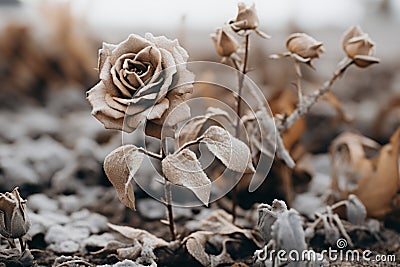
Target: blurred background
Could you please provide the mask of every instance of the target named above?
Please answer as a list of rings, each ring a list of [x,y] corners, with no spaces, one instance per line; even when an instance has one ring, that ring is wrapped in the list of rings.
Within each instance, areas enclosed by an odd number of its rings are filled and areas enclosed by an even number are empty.
[[[106,154],[121,143],[120,137],[115,131],[105,130],[101,124],[90,115],[90,108],[85,99],[85,92],[98,81],[97,54],[102,42],[119,43],[131,33],[142,35],[147,32],[178,39],[188,52],[191,60],[221,61],[209,36],[214,30],[236,16],[237,10],[237,1],[196,1],[76,0],[65,1],[35,0],[0,0],[0,191],[8,190],[18,185],[29,194],[40,192],[44,189],[69,194],[82,191],[82,185],[92,186],[109,185],[100,166]],[[382,62],[367,69],[351,68],[333,88],[334,97],[329,100],[330,106],[323,100],[315,106],[307,117],[285,141],[289,148],[300,142],[308,153],[325,153],[334,137],[346,130],[362,133],[382,143],[386,142],[400,122],[400,0],[279,0],[254,0],[260,20],[260,29],[273,37],[268,41],[252,35],[250,50],[250,75],[268,98],[274,113],[289,113],[296,103],[295,97],[282,97],[283,92],[295,92],[292,82],[296,79],[292,62],[287,59],[275,61],[269,59],[269,54],[285,52],[285,39],[292,32],[306,32],[323,43],[326,51],[322,58],[315,61],[315,70],[304,68],[304,90],[310,93],[331,76],[337,64],[344,56],[341,46],[342,33],[351,25],[360,25],[376,43],[376,55]],[[249,6],[254,1],[245,1]]]

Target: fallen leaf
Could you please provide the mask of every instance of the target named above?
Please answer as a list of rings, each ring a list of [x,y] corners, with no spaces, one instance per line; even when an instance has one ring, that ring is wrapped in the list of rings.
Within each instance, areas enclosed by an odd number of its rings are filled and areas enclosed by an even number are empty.
[[[167,180],[176,185],[180,185],[185,187],[189,189],[207,206],[209,201],[211,190],[211,182],[203,170],[201,165],[197,158],[195,153],[188,149],[184,149],[176,153],[168,155],[162,162],[162,169],[165,176]]]
[[[144,155],[138,151],[137,147],[133,145],[125,145],[118,148],[113,151],[105,158],[104,163],[104,169],[107,176],[110,181],[116,190],[118,195],[119,200],[126,206],[135,211],[135,201],[133,187],[132,182],[133,176],[137,171],[141,165]]]
[[[391,137],[390,142],[382,147],[375,158],[369,159],[366,154],[365,147],[372,147],[376,149],[377,145],[373,140],[354,134],[344,134],[335,139],[331,147],[331,152],[333,164],[332,188],[341,193],[341,197],[346,198],[349,194],[353,194],[357,196],[366,208],[368,216],[380,218],[391,212],[394,208],[392,204],[399,187],[399,167],[398,163],[399,157],[400,133],[400,127]],[[351,187],[345,185],[349,183],[354,183]]]
[[[156,248],[168,246],[168,242],[160,238],[159,238],[144,230],[132,228],[133,227],[115,225],[108,222],[108,226],[113,230],[119,233],[125,237],[132,240],[139,240],[142,244],[146,241],[151,247]]]
[[[186,247],[190,255],[191,255],[204,266],[209,266],[211,261],[210,260],[210,256],[206,253],[205,248],[206,243],[207,241],[214,233],[207,231],[198,231],[193,233],[186,237],[183,241],[183,243],[186,243]]]

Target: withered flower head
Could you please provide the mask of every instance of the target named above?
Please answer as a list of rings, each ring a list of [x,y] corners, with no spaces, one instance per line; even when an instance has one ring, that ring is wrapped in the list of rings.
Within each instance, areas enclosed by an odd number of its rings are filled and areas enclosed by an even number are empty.
[[[234,53],[236,52],[239,46],[239,45],[236,39],[231,36],[222,28],[218,28],[215,33],[211,34],[211,37],[215,45],[218,54],[223,57],[229,57]]]
[[[26,200],[23,200],[20,196],[17,187],[12,192],[0,193],[0,234],[6,238],[19,238],[25,235],[28,231],[30,227],[30,221],[27,215],[25,208],[26,204]]]
[[[257,15],[254,2],[250,7],[248,7],[242,2],[238,2],[238,13],[236,19],[232,21],[232,27],[234,31],[247,30],[254,30],[258,27],[259,23],[258,15]]]
[[[253,3],[250,7],[246,6],[243,2],[239,2],[238,5],[238,13],[235,19],[230,21],[229,23],[233,31],[237,32],[235,33],[243,32],[245,33],[252,30],[262,37],[267,39],[271,37],[268,35],[258,30],[259,23],[259,19],[255,8],[255,4]]]
[[[368,34],[364,33],[359,26],[351,26],[345,33],[343,37],[342,45],[344,50],[349,58],[353,60],[356,65],[362,68],[368,67],[370,65],[375,63],[379,63],[379,59],[373,56],[375,52],[375,43],[369,38]]]
[[[163,36],[155,37],[151,34],[146,34],[144,38],[132,33],[126,40],[117,45],[103,43],[103,47],[99,51],[99,60],[98,65],[100,82],[87,92],[87,98],[92,107],[92,114],[107,128],[131,132],[137,128],[140,122],[146,119],[150,121],[155,125],[162,125],[171,126],[189,117],[190,109],[184,102],[186,96],[192,92],[194,76],[183,64],[187,62],[188,54],[179,44],[177,40],[171,40]],[[176,106],[179,106],[179,116],[172,116],[166,121],[168,115]]]
[[[299,61],[304,62],[308,62],[315,58],[319,58],[319,57],[324,51],[322,42],[316,40],[310,36],[304,33],[292,33],[288,38],[286,42],[286,47]]]

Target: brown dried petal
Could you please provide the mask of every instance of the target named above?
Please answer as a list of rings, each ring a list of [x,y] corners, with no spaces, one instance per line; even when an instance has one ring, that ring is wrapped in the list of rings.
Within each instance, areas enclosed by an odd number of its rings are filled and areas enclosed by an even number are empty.
[[[362,55],[356,55],[353,59],[355,64],[359,67],[363,68],[367,67],[372,64],[379,63],[380,61],[378,58],[370,56]]]

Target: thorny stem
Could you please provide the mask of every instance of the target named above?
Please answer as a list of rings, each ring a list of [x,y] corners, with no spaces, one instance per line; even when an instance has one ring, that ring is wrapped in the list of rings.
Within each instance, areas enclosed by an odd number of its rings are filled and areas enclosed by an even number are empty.
[[[317,102],[318,98],[324,94],[329,91],[334,82],[345,72],[348,67],[354,63],[352,60],[348,60],[335,71],[331,79],[325,82],[319,89],[314,91],[313,93],[309,95],[304,97],[302,103],[300,102],[296,110],[288,117],[282,121],[278,121],[276,126],[279,132],[282,133],[287,129],[291,127],[298,119],[308,113],[309,109]]]
[[[168,223],[171,235],[172,242],[176,240],[176,236],[174,220],[172,204],[172,193],[170,183],[164,176],[165,181],[164,186],[165,200],[165,204],[167,209],[168,217]],[[166,141],[165,137],[161,142],[161,160],[165,158],[166,157],[165,152],[167,148]]]
[[[235,130],[235,134],[236,138],[240,138],[240,131],[241,109],[241,102],[242,102],[241,98],[244,80],[247,69],[249,46],[249,39],[250,35],[248,33],[245,37],[245,49],[243,65],[241,70],[240,69],[237,63],[233,58],[232,61],[236,69],[242,73],[239,77],[238,93],[237,97],[237,101],[236,110],[237,118]],[[237,197],[237,184],[233,187],[232,192],[232,223],[234,223],[236,219]]]

